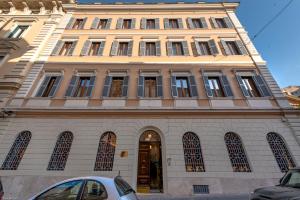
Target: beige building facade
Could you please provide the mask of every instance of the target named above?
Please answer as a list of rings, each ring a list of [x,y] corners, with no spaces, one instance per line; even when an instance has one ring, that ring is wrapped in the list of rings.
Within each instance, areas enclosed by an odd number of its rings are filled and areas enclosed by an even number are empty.
[[[297,165],[300,160],[299,134],[299,110],[290,108],[289,104],[267,68],[266,64],[253,45],[235,13],[239,3],[224,3],[124,4],[80,4],[69,2],[56,2],[60,14],[47,33],[47,37],[38,37],[44,39],[35,56],[19,89],[4,107],[1,135],[0,152],[0,160],[2,167],[0,172],[7,198],[20,199],[27,197],[52,183],[69,177],[95,175],[113,177],[120,174],[140,193],[159,193],[175,195],[193,195],[205,193],[247,193],[259,186],[275,184],[287,169]]]

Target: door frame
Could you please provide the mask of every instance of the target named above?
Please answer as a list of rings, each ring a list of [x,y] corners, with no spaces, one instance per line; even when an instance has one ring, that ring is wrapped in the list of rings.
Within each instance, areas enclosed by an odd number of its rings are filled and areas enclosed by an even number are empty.
[[[160,137],[161,141],[161,147],[162,165],[162,169],[163,177],[162,175],[163,183],[163,193],[167,193],[167,165],[165,140],[164,136],[160,130],[160,129],[157,128],[152,126],[148,126],[143,128],[138,131],[136,136],[135,139],[135,151],[133,168],[132,175],[132,184],[133,188],[137,189],[137,182],[138,166],[139,146],[139,141],[142,134],[146,131],[153,131],[157,133]]]

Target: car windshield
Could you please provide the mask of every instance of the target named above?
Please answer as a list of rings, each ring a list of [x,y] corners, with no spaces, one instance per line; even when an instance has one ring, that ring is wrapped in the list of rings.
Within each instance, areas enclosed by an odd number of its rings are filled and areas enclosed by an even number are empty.
[[[119,176],[115,178],[114,181],[117,189],[120,196],[123,196],[133,192],[135,192],[128,183]]]
[[[282,186],[289,187],[300,188],[300,170],[292,170],[288,172],[282,180],[280,185]]]

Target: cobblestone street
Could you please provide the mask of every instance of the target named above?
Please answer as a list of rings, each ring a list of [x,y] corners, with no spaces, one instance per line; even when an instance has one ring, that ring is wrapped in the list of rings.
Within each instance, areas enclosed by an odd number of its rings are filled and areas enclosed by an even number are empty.
[[[234,195],[236,194],[228,195],[222,195],[218,194],[210,195],[200,195],[194,196],[178,197],[163,195],[144,195],[138,194],[139,199],[144,200],[249,200],[249,194],[240,194]]]

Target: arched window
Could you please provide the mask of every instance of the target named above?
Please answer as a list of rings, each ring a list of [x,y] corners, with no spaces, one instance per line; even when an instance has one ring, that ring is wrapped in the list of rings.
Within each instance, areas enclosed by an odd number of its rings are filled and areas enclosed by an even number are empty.
[[[73,139],[73,135],[72,132],[66,131],[59,135],[56,145],[53,152],[47,169],[50,170],[64,170],[68,157],[69,153],[72,143]]]
[[[1,168],[3,170],[16,170],[23,156],[30,141],[31,137],[31,132],[29,131],[24,131],[20,133],[19,134],[15,140]]]
[[[228,152],[234,172],[251,172],[250,166],[248,162],[248,160],[243,147],[242,142],[240,138],[237,134],[230,132],[225,134],[225,137],[224,137]]]
[[[281,136],[279,134],[271,132],[267,134],[267,140],[273,153],[276,160],[281,171],[282,172],[286,172],[291,168],[295,167],[295,162],[294,162],[290,153],[287,148],[285,143]]]
[[[116,142],[116,135],[112,132],[107,132],[103,134],[102,135],[99,142],[98,150],[97,154],[96,159],[94,170],[97,171],[112,171],[113,167],[114,158]]]
[[[200,141],[198,137],[195,133],[189,132],[188,132],[184,134],[182,139],[183,143],[184,154],[186,170],[188,172],[204,172],[205,170],[202,153],[201,148]]]

